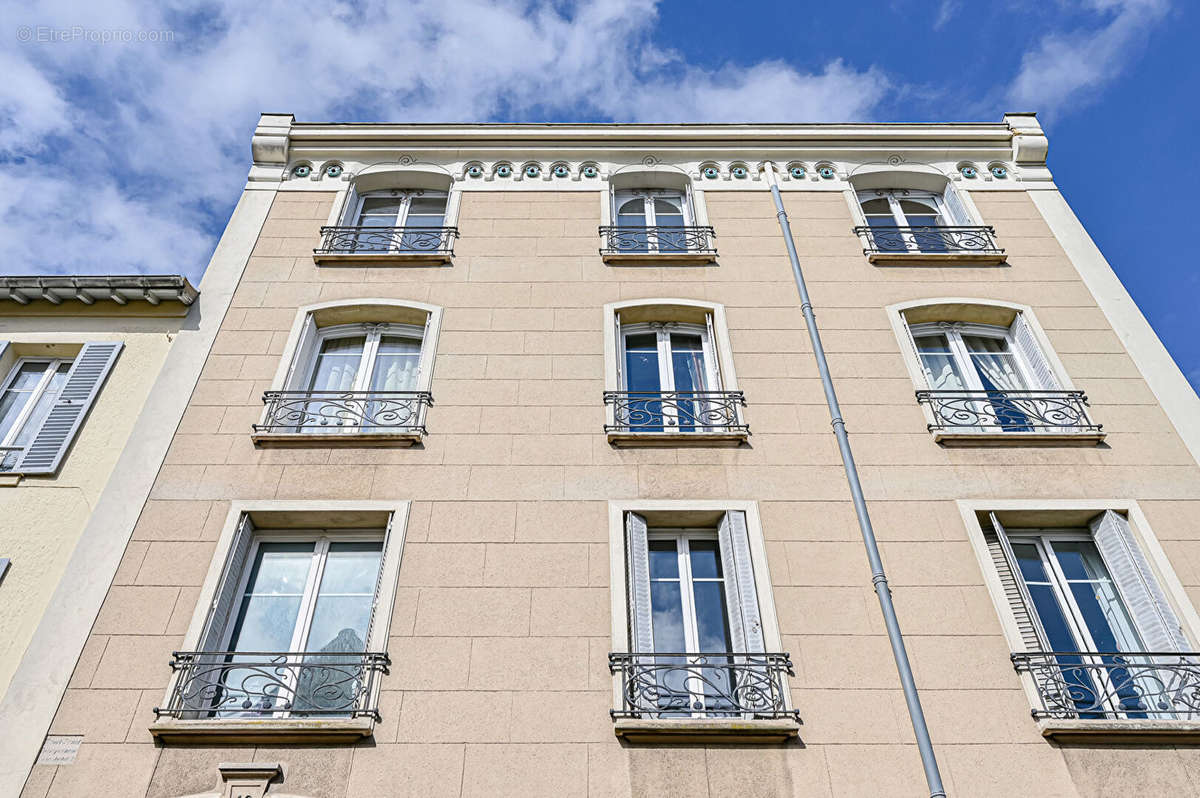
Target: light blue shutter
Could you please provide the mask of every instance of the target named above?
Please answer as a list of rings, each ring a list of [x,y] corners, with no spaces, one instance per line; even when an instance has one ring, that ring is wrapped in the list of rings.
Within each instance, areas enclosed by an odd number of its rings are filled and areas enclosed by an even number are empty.
[[[1089,523],[1095,542],[1132,616],[1146,650],[1153,652],[1187,651],[1190,645],[1178,619],[1162,591],[1125,518],[1109,509]]]
[[[992,512],[990,518],[993,528],[993,532],[984,531],[984,538],[1021,637],[1026,653],[1047,650],[1039,620],[1033,608],[1033,603],[1018,567],[1016,558],[1004,528]]]
[[[56,471],[124,345],[120,342],[90,342],[84,344],[69,371],[58,397],[14,470],[26,474],[50,474]]]
[[[718,536],[722,559],[726,597],[729,613],[731,642],[735,652],[761,653],[766,650],[752,564],[745,513],[741,511],[727,511],[718,526]]]
[[[253,525],[248,514],[243,514],[238,523],[217,590],[213,597],[208,618],[198,646],[199,651],[219,651],[223,649],[228,631],[238,604],[238,593],[245,571],[251,565],[248,561],[253,539]]]
[[[1015,347],[1033,375],[1037,384],[1030,387],[1046,390],[1058,390],[1060,386],[1052,368],[1042,351],[1024,313],[1019,312],[1011,326],[1011,336]]]
[[[628,512],[625,519],[627,566],[628,607],[631,645],[634,653],[653,652],[652,610],[651,605],[647,532],[647,523],[645,518],[635,513]]]
[[[969,226],[975,223],[962,200],[953,185],[948,183],[943,194],[943,200],[950,217],[948,221],[950,225]]]

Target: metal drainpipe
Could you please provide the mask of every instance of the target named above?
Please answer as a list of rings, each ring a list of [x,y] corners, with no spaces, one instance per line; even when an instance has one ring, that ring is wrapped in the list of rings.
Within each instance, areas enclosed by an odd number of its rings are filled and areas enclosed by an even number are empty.
[[[857,517],[872,572],[872,581],[880,604],[921,757],[931,798],[946,798],[938,766],[882,563],[877,542],[869,516],[856,466],[831,378],[812,307],[775,175],[775,163],[768,161],[761,166],[770,187],[801,302],[801,306],[821,379]]]

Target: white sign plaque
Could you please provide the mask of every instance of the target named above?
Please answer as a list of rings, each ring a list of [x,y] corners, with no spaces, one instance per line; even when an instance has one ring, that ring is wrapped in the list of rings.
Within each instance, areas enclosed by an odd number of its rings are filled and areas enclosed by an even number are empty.
[[[83,736],[53,735],[47,736],[35,764],[46,765],[69,765],[75,762],[76,756],[83,739]]]

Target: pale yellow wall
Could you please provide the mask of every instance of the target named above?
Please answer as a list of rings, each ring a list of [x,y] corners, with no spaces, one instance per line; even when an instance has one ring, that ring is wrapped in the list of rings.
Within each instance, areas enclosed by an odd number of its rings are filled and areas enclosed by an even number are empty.
[[[600,198],[595,193],[466,193],[452,267],[314,267],[310,253],[330,212],[331,194],[280,193],[52,727],[52,733],[85,735],[76,764],[35,768],[24,795],[55,798],[85,794],[170,798],[214,789],[219,761],[282,762],[287,776],[276,791],[327,798],[370,796],[903,796],[927,794],[770,198],[768,193],[707,191],[708,213],[718,235],[719,265],[704,267],[609,267],[597,255]],[[1138,500],[1193,599],[1200,599],[1200,473],[1068,260],[1025,194],[976,193],[975,202],[1011,256],[1008,267],[883,268],[866,262],[844,197],[829,191],[785,194],[947,786],[954,797],[1191,794],[1200,768],[1200,751],[1184,748],[1054,747],[1039,736],[955,499],[1126,497]],[[147,730],[170,677],[169,652],[181,646],[232,499],[413,499],[391,629],[392,674],[383,680],[382,719],[371,742],[336,746],[155,744]],[[781,634],[798,670],[790,685],[803,721],[800,745],[765,747],[621,745],[611,731],[608,500],[635,499],[750,499],[759,503]],[[1031,305],[1109,437],[1103,447],[943,449],[932,442],[884,308],[898,301],[941,296],[988,297]],[[411,449],[255,449],[249,439],[299,305],[351,296],[410,299],[444,306],[425,445]],[[752,436],[742,449],[612,449],[604,437],[602,305],[650,296],[723,302]]]
[[[17,484],[0,486],[0,556],[11,558],[13,564],[0,586],[0,696],[5,690],[59,581],[68,560],[120,454],[170,346],[169,333],[178,327],[178,322],[166,320],[84,319],[65,317],[0,317],[0,338],[17,345],[46,343],[81,344],[90,340],[121,340],[126,344],[56,476],[24,477]],[[147,330],[143,332],[128,332],[130,326]]]

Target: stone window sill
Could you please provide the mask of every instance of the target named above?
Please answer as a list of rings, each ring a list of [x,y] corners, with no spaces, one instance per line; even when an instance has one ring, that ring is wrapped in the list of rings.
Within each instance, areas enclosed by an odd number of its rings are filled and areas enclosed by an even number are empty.
[[[702,433],[651,432],[609,431],[606,436],[610,444],[623,448],[684,447],[738,447],[749,438],[749,431]]]
[[[601,252],[602,258],[604,262],[611,265],[641,266],[682,265],[702,265],[715,263],[717,259],[716,252],[679,252],[665,253]]]
[[[1007,255],[1003,253],[956,252],[936,253],[906,252],[873,252],[868,255],[869,262],[878,265],[909,266],[930,266],[953,265],[975,266],[984,265],[1001,265],[1007,263]]]
[[[1131,719],[1105,720],[1043,719],[1038,721],[1039,730],[1044,737],[1057,741],[1120,743],[1143,743],[1160,741],[1167,744],[1200,742],[1200,721],[1190,720],[1153,720]]]
[[[769,744],[779,744],[799,736],[799,722],[790,718],[768,719],[702,719],[698,718],[661,720],[657,719],[619,718],[613,723],[616,736],[633,743],[648,743]]]
[[[417,431],[410,432],[378,433],[286,433],[279,432],[251,434],[252,440],[256,446],[262,448],[343,447],[386,447],[409,448],[423,441],[424,433]]]
[[[1105,433],[1092,431],[1071,433],[1023,432],[959,432],[941,430],[933,432],[934,441],[948,447],[967,447],[971,446],[988,447],[1023,446],[1096,446],[1106,438]]]
[[[447,252],[370,252],[348,253],[314,253],[313,260],[317,265],[332,265],[370,267],[383,265],[410,266],[433,266],[448,265],[452,263],[452,254]]]
[[[372,717],[353,718],[295,719],[228,719],[182,720],[171,718],[159,719],[148,728],[152,736],[164,742],[213,743],[257,743],[267,741],[271,743],[300,742],[350,742],[370,736],[373,732],[375,721]]]

